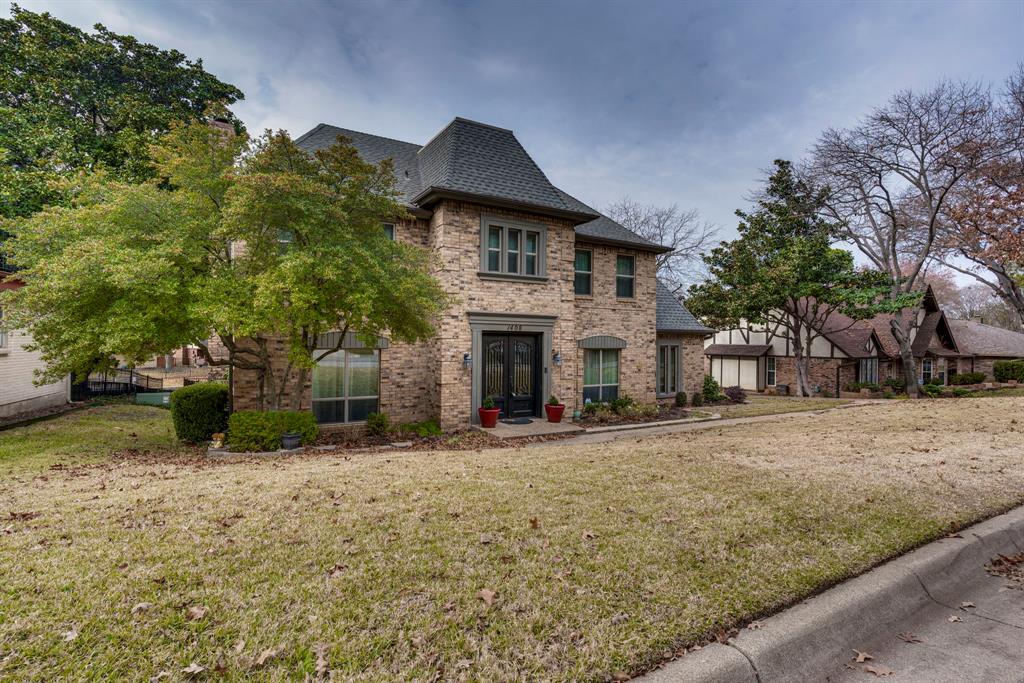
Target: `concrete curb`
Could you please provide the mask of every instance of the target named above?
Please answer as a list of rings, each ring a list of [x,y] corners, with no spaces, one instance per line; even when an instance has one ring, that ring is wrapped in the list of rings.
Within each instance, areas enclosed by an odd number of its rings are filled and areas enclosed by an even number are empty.
[[[1000,553],[1008,555],[1024,552],[1024,506],[962,530],[958,536],[945,538],[922,547],[830,589],[763,621],[757,630],[744,630],[725,645],[712,644],[637,679],[646,683],[691,683],[728,681],[736,683],[773,683],[777,681],[821,681],[823,673],[850,655],[851,648],[933,602],[956,610],[966,587],[987,580],[984,564]],[[972,610],[972,614],[986,616],[982,611]]]
[[[713,421],[722,419],[721,413],[713,413],[706,417],[688,418],[682,418],[671,420],[666,420],[644,423],[630,423],[602,426],[588,427],[584,428],[585,433],[589,433],[593,434],[641,429],[692,423]]]

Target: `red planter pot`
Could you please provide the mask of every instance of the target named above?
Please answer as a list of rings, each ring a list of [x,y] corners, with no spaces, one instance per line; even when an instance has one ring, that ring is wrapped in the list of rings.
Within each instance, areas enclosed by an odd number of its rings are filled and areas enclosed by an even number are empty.
[[[555,405],[545,404],[545,410],[548,422],[557,423],[561,421],[565,408],[564,404]]]
[[[491,409],[486,409],[482,407],[478,409],[481,427],[488,428],[495,428],[501,410],[497,408]]]

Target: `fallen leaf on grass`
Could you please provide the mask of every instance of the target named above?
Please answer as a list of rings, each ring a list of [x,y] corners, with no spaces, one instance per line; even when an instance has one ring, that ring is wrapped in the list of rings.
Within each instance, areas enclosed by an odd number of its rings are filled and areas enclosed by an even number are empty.
[[[760,629],[763,625],[763,623],[759,621],[753,621],[746,627],[750,630],[756,630]]]
[[[153,604],[148,602],[141,602],[132,607],[131,614],[137,614],[141,612],[147,611],[153,607]]]
[[[74,640],[78,637],[79,633],[76,629],[72,629],[62,634],[63,640],[66,642],[70,642]]]
[[[321,678],[326,678],[329,673],[329,667],[326,655],[326,646],[322,645],[319,645],[314,648],[314,652],[316,653],[315,670],[316,675]]]
[[[924,642],[914,634],[909,632],[898,633],[897,637],[901,640],[909,644],[919,643]]]
[[[277,647],[275,648],[268,648],[261,652],[255,661],[255,666],[262,666],[273,659],[279,656],[283,653],[284,649],[283,647]]]
[[[162,670],[155,675],[150,678],[150,683],[156,683],[161,680],[165,678],[169,678],[172,676],[171,673],[165,670]]]
[[[189,620],[195,621],[203,619],[209,610],[204,606],[198,605],[194,605],[189,607],[186,613],[186,618]]]
[[[328,578],[335,578],[343,573],[349,566],[339,563],[335,563],[327,572]]]
[[[205,667],[202,666],[195,662],[192,662],[189,666],[182,669],[181,672],[187,676],[195,676],[205,671]]]
[[[588,540],[595,539],[597,536],[597,534],[593,532],[588,530],[589,531],[584,531],[582,535],[583,539]]]
[[[476,597],[484,602],[488,607],[493,605],[497,595],[497,593],[491,590],[487,589],[481,589],[476,595]]]
[[[949,617],[948,616],[947,621],[951,623],[963,622],[963,620],[960,616],[954,615],[953,615]]]
[[[874,659],[874,658],[871,654],[854,649],[853,650],[856,656],[852,659],[857,663],[862,663],[866,661]]]
[[[621,682],[630,680],[631,676],[627,673],[622,671],[618,671],[613,674],[612,679],[614,681]]]
[[[529,519],[530,525],[531,529],[539,529],[540,527],[540,523],[537,517],[533,517]]]
[[[20,512],[10,511],[8,515],[7,519],[11,521],[26,521],[34,519],[40,516],[40,513],[32,511]]]
[[[489,534],[484,533],[480,535],[480,543],[485,545],[493,542],[493,537]]]

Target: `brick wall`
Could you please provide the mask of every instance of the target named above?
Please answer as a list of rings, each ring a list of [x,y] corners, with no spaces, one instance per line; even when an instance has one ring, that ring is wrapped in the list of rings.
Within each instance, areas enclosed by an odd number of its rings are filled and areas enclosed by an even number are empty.
[[[820,396],[835,396],[837,388],[836,383],[836,372],[839,368],[839,389],[851,382],[856,381],[856,361],[836,359],[811,358],[809,362],[809,384],[812,392],[815,386],[821,386]],[[790,394],[795,395],[798,390],[795,362],[795,358],[789,357],[776,357],[776,384],[788,384],[790,388]]]
[[[394,423],[438,419],[444,429],[466,427],[477,407],[472,405],[472,370],[464,366],[463,355],[472,352],[472,334],[469,323],[469,312],[506,313],[521,315],[558,316],[553,325],[551,350],[562,355],[561,367],[550,363],[550,391],[566,403],[568,412],[582,407],[583,351],[577,347],[580,339],[595,335],[610,335],[627,340],[620,359],[620,391],[646,403],[655,400],[656,337],[655,328],[655,263],[653,253],[587,244],[594,251],[593,296],[576,298],[574,291],[575,232],[570,221],[469,203],[445,200],[436,206],[431,218],[403,222],[396,226],[396,238],[431,250],[435,257],[433,273],[455,302],[438,320],[436,338],[416,345],[395,344],[381,352],[380,408]],[[480,274],[480,225],[485,215],[545,226],[546,281],[526,281],[491,278]],[[636,260],[635,298],[630,301],[615,298],[615,254],[632,254]],[[255,408],[258,394],[256,372],[235,371],[235,409]],[[687,375],[703,375],[687,366],[696,366],[703,345],[699,339],[684,343],[684,365]],[[310,409],[310,386],[307,381],[300,408]],[[275,367],[284,367],[283,347],[275,347]]]
[[[703,380],[705,373],[704,339],[702,335],[675,333],[659,333],[656,340],[659,345],[665,343],[679,344],[681,349],[682,376],[679,391],[683,391],[689,401],[693,393],[703,389]]]

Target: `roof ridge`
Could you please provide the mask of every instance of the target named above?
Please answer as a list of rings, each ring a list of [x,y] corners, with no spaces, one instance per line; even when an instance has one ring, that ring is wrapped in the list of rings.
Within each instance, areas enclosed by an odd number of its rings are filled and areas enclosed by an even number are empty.
[[[415,143],[409,142],[407,141],[358,130],[346,128],[330,124],[319,124],[316,128],[303,136],[301,137],[305,137],[322,128],[332,128],[337,130],[350,132],[365,136],[416,147],[421,149],[423,147]]]

